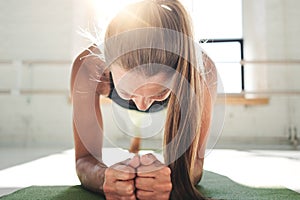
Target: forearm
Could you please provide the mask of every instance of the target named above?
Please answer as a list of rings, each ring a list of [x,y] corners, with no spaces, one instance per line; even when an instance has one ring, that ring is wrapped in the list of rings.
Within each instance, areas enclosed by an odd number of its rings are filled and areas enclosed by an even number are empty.
[[[200,182],[203,175],[203,159],[197,159],[195,162],[195,164],[193,174],[193,185],[195,185],[195,186]]]
[[[94,191],[92,192],[102,193],[103,195],[103,186],[105,174],[105,169],[106,171],[107,167],[104,163],[98,161],[98,160],[91,156],[85,156],[87,157],[79,158],[76,162],[76,171],[82,185],[89,190]]]

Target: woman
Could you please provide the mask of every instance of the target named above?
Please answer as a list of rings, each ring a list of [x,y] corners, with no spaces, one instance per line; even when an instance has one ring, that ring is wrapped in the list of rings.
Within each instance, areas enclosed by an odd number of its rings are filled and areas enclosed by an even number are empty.
[[[73,124],[76,158],[76,168],[78,176],[83,186],[90,190],[104,194],[107,199],[205,199],[195,188],[202,176],[205,149],[211,117],[212,107],[216,92],[216,72],[213,62],[203,53],[198,51],[192,38],[192,29],[187,12],[178,0],[145,0],[129,5],[117,14],[107,27],[104,44],[104,54],[105,60],[100,56],[103,52],[96,46],[92,46],[78,56],[73,65],[71,81],[71,88],[74,113],[73,118]],[[103,124],[101,109],[99,105],[100,96],[108,97],[121,106],[144,112],[155,112],[166,107],[167,113],[164,131],[164,156],[165,162],[161,163],[154,155],[148,154],[140,157],[136,156],[107,167],[102,160]],[[199,66],[204,66],[203,70]]]

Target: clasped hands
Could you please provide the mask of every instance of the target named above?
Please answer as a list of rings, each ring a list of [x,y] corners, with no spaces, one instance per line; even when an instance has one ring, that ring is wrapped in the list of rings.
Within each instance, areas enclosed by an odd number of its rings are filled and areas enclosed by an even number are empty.
[[[145,154],[147,155],[139,156],[137,155],[132,158],[116,164],[106,169],[105,174],[105,180],[103,186],[104,193],[107,200],[150,200],[154,199],[167,200],[169,199],[172,188],[171,177],[170,178],[171,172],[170,168],[163,164],[152,154]]]

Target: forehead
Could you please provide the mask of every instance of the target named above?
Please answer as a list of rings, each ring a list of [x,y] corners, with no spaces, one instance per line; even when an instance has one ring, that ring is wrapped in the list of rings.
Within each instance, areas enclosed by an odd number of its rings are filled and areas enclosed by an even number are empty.
[[[125,79],[131,79],[133,78],[138,81],[145,81],[149,82],[149,81],[158,83],[172,78],[172,74],[174,74],[175,70],[171,69],[168,67],[162,66],[160,72],[158,72],[153,75],[147,75],[146,71],[148,70],[147,67],[143,66],[141,66],[135,67],[129,70],[123,68],[117,65],[112,65],[111,68],[112,75],[120,81],[120,80]]]
[[[130,91],[134,91],[142,87],[154,90],[158,90],[162,88],[170,88],[171,81],[172,77],[170,74],[164,73],[159,73],[155,75],[148,77],[142,73],[141,72],[140,70],[126,70],[118,66],[112,66],[111,69],[112,74],[115,87],[126,90]]]

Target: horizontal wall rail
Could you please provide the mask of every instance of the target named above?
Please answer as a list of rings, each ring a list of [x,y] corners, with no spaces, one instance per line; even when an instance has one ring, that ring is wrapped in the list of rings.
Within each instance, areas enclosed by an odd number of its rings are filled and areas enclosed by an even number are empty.
[[[13,65],[15,61],[17,61],[25,65],[42,65],[46,64],[57,65],[71,65],[72,63],[72,61],[70,60],[0,60],[0,64],[9,64]]]
[[[266,64],[279,65],[300,65],[300,60],[251,60],[253,61],[249,60],[241,60],[240,63],[241,65],[245,65],[249,64],[254,65]]]
[[[51,95],[60,94],[64,95],[68,95],[71,93],[67,90],[38,90],[27,89],[29,90],[24,89],[18,90],[11,89],[13,90],[0,90],[0,95],[14,94],[27,95],[46,95],[44,94]]]
[[[243,91],[239,93],[223,93],[219,95],[227,95],[231,96],[242,95],[262,95],[273,96],[278,95],[283,96],[281,95],[286,96],[300,95],[300,90],[281,90],[275,91],[276,90],[272,91]]]
[[[300,65],[300,60],[242,60],[240,61],[217,61],[214,63],[229,64],[239,64],[244,66],[251,65]]]

